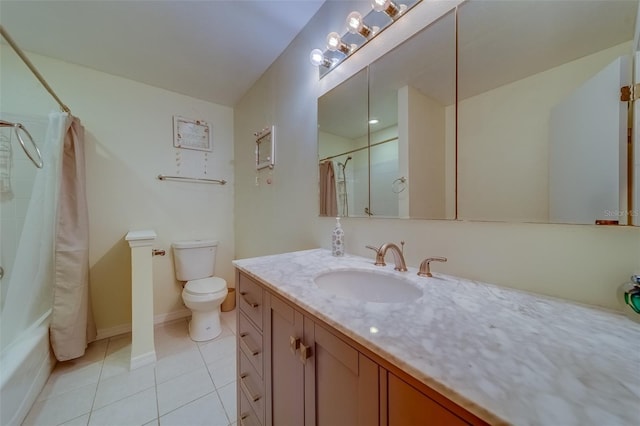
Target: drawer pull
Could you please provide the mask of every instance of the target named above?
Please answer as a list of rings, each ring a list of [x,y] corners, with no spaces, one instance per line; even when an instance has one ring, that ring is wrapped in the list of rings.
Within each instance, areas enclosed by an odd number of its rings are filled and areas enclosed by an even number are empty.
[[[244,332],[240,334],[240,344],[244,353],[251,354],[252,356],[256,356],[260,354],[261,350],[259,349],[252,349],[245,339],[245,337],[249,336],[249,333],[245,332]]]
[[[255,308],[259,307],[259,304],[255,302],[250,301],[246,296],[247,296],[247,292],[240,292],[240,294],[243,298],[244,300],[250,307]]]
[[[292,336],[290,336],[290,348],[291,352],[295,355],[295,353],[298,349],[300,346],[300,338],[295,338]]]
[[[250,417],[248,413],[242,413],[240,417],[240,424],[241,426],[245,426],[246,424],[244,420],[245,420]]]
[[[254,402],[258,401],[261,397],[261,395],[255,393],[250,390],[247,384],[244,379],[249,376],[248,375],[247,373],[242,373],[240,376],[240,384],[242,389],[244,393],[248,398],[249,399]]]

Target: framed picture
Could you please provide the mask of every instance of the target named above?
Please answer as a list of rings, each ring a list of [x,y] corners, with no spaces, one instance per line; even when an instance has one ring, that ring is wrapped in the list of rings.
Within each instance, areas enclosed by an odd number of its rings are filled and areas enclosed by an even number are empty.
[[[256,147],[255,151],[256,155],[256,169],[259,170],[268,167],[273,169],[275,162],[275,125],[270,127],[266,128],[261,131],[254,134],[256,138]]]
[[[179,148],[212,152],[212,145],[210,135],[210,126],[204,121],[185,118],[177,116],[174,116],[174,147]]]

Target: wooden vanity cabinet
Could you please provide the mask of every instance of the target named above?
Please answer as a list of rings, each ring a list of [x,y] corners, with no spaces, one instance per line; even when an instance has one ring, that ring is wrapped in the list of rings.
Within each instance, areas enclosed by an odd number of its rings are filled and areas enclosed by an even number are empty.
[[[239,300],[238,319],[238,424],[243,425],[276,426],[352,426],[385,425],[394,426],[487,424],[480,419],[464,410],[391,364],[290,302],[266,289],[246,275],[238,272],[239,299],[245,298],[249,301]],[[245,313],[248,308],[254,317],[259,309],[262,316],[259,321],[252,320],[252,316]],[[259,344],[261,354],[254,354]]]
[[[333,334],[327,329],[275,295],[265,293],[265,307],[267,314],[265,321],[265,336],[270,337],[270,355],[267,362],[272,367],[266,376],[271,390],[269,397],[271,413],[267,412],[267,425],[363,426],[379,424],[378,365]]]

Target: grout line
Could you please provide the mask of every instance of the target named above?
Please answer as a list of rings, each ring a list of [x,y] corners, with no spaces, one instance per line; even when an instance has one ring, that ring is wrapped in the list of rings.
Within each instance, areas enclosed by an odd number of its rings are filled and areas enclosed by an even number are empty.
[[[160,425],[159,401],[158,394],[158,390],[157,371],[154,365],[154,384],[156,400],[156,411],[157,415],[156,420],[158,426]]]
[[[101,363],[100,373],[99,374],[95,392],[92,402],[87,421],[87,425],[89,425],[93,414],[95,403],[97,398],[97,394],[100,383],[102,379],[102,375],[104,368],[104,363],[107,356],[109,346],[111,343],[111,338],[109,338],[105,347]]]

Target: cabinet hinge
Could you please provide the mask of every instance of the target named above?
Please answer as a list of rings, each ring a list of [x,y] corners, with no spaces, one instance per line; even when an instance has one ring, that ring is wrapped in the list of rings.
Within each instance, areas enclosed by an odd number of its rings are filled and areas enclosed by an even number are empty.
[[[636,83],[638,84],[627,86],[621,87],[620,92],[621,94],[619,99],[623,102],[632,102],[640,98],[640,83]]]

